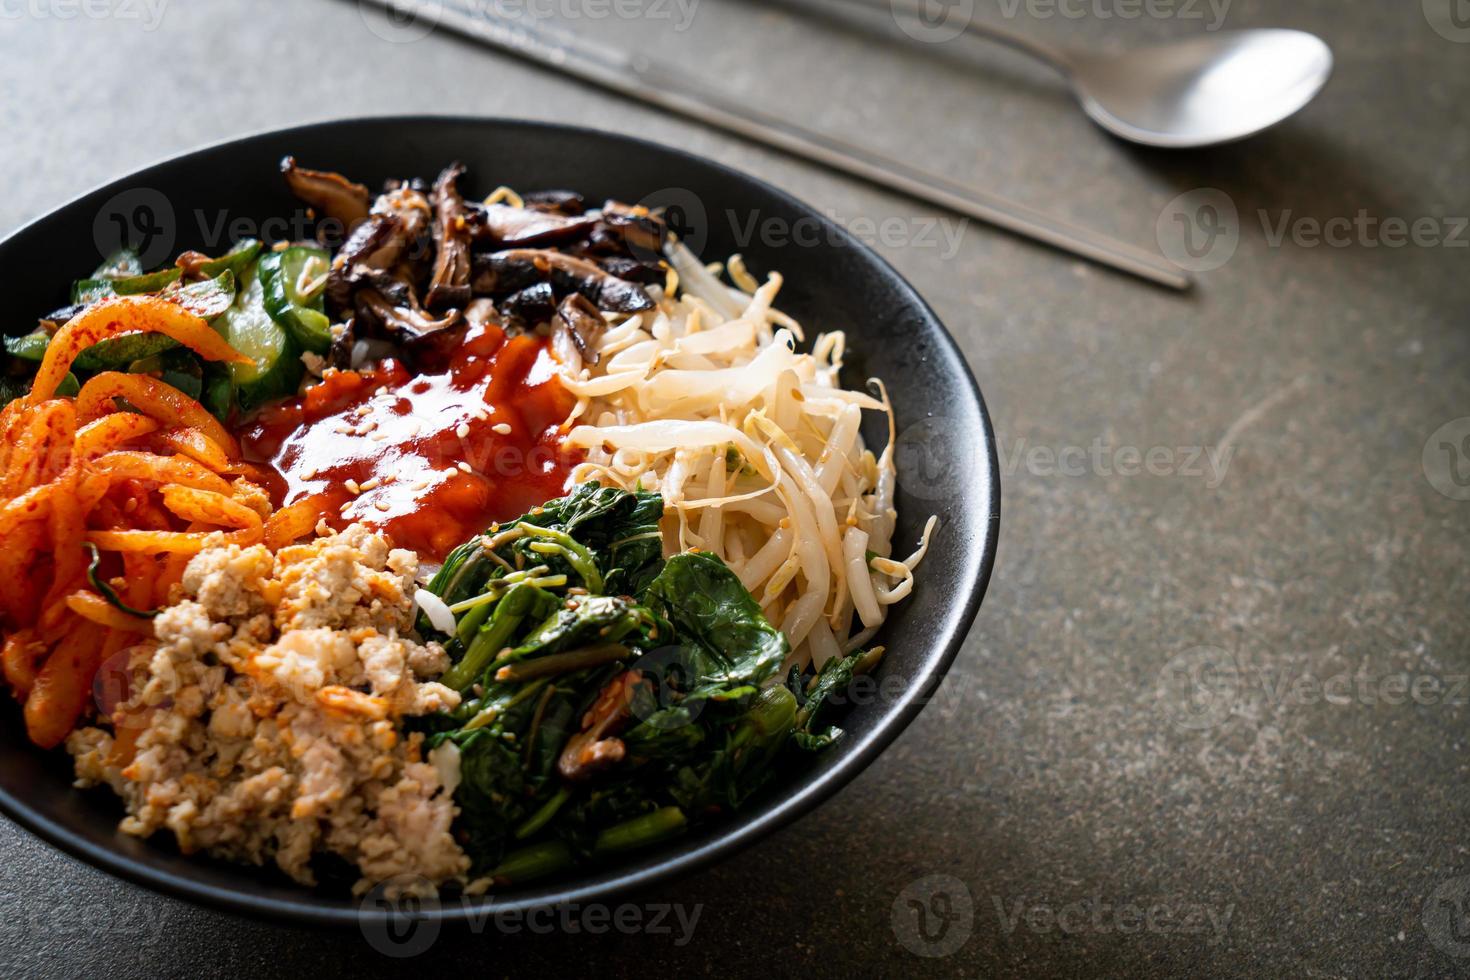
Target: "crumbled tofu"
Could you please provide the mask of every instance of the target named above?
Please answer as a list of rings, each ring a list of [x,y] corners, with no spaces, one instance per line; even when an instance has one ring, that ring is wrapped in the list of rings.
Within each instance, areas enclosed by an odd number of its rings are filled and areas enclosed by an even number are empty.
[[[270,553],[265,547],[209,546],[187,565],[179,600],[155,617],[155,642],[135,647],[128,666],[130,694],[112,718],[113,726],[80,728],[68,740],[80,785],[109,784],[125,801],[122,831],[144,837],[163,830],[174,834],[181,850],[256,864],[271,861],[298,882],[314,884],[310,861],[317,852],[333,852],[358,866],[360,891],[400,874],[418,875],[435,885],[464,880],[471,863],[450,833],[456,810],[444,757],[426,760],[420,733],[403,734],[403,718],[457,707],[459,694],[433,680],[450,665],[443,648],[416,640],[410,617],[418,559],[357,524],[347,530]]]

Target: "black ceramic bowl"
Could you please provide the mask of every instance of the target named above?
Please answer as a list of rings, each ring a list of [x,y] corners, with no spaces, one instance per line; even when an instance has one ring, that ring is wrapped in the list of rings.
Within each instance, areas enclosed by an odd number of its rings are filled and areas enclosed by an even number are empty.
[[[841,327],[848,335],[850,386],[875,373],[887,381],[900,427],[897,549],[908,549],[932,512],[941,522],[911,598],[894,608],[878,641],[888,644],[875,695],[854,701],[842,723],[847,736],[727,819],[706,825],[671,843],[559,880],[495,894],[494,909],[512,911],[565,902],[584,903],[691,871],[739,850],[812,809],[869,765],[917,714],[942,679],[979,607],[996,552],[1000,486],[992,428],[976,384],[953,341],[928,306],[888,264],[817,212],[761,181],[676,149],[593,130],[515,120],[407,117],[347,120],[252,136],[197,151],[133,174],[83,196],[11,235],[0,246],[11,332],[29,330],[30,318],[64,305],[69,281],[83,276],[125,238],[141,248],[146,264],[163,264],[186,247],[214,253],[237,237],[305,237],[311,224],[278,175],[279,159],[291,153],[305,166],[337,170],[373,187],[389,176],[433,176],[450,160],[470,167],[464,190],[482,195],[501,183],[521,190],[571,187],[597,203],[608,197],[665,206],[686,240],[708,259],[740,251],[757,276],[778,269],[787,279],[778,303],[812,331]],[[0,711],[0,810],[72,855],[148,887],[234,910],[317,924],[370,924],[388,912],[339,892],[304,890],[263,871],[181,856],[163,841],[141,841],[116,831],[121,806],[106,792],[73,790],[70,760],[63,752],[40,753],[26,741],[19,711],[7,696]],[[473,902],[446,901],[426,914],[453,920],[484,912]],[[866,431],[871,445],[881,445],[887,433],[877,425]]]

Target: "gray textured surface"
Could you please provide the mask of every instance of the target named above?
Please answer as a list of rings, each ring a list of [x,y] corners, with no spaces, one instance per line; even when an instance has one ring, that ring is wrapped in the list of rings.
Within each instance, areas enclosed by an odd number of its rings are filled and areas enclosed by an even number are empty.
[[[1169,295],[972,226],[953,249],[880,241],[877,246],[932,302],[966,350],[995,416],[1005,458],[1005,517],[995,581],[947,691],[873,769],[815,814],[736,860],[638,901],[702,905],[691,944],[667,935],[444,936],[412,969],[518,977],[586,967],[613,974],[752,973],[1109,976],[1443,976],[1470,971],[1470,934],[1452,929],[1453,900],[1469,894],[1467,712],[1465,691],[1398,699],[1391,677],[1404,672],[1452,687],[1470,668],[1463,568],[1470,504],[1441,495],[1426,478],[1420,455],[1435,429],[1470,412],[1469,233],[1454,247],[1273,244],[1267,231],[1283,219],[1424,218],[1448,236],[1470,210],[1470,48],[1435,31],[1418,3],[1236,2],[1225,26],[1298,26],[1320,32],[1338,53],[1338,74],[1320,101],[1286,127],[1241,146],[1185,156],[1136,151],[1104,138],[1071,109],[1053,78],[1004,52],[910,43],[740,0],[702,0],[685,31],[668,21],[577,21],[571,25],[665,54],[764,104],[1151,246],[1167,203],[1193,188],[1223,189],[1240,213],[1240,246],[1188,299]],[[922,218],[909,203],[438,37],[393,46],[367,31],[353,3],[168,2],[156,30],[124,17],[61,20],[63,1],[7,4],[0,28],[1,229],[14,227],[101,181],[206,141],[310,119],[367,112],[437,110],[527,116],[623,128],[716,157],[774,182],[843,218]],[[320,935],[244,921],[157,897],[71,861],[8,823],[0,824],[0,974],[69,976],[338,975],[391,968],[359,935]],[[1087,4],[1082,17],[1028,15],[1023,1],[1016,23],[1042,36],[1111,42],[1200,31],[1200,20],[1098,18],[1122,4]],[[1073,475],[1057,472],[1046,453],[1209,446],[1230,461],[1219,481],[1156,454],[1156,474],[1125,475],[1072,452]],[[955,875],[972,908],[936,946],[915,939],[903,891],[933,874]],[[1201,645],[1240,664],[1220,698],[1183,702],[1170,680]],[[1314,697],[1311,683],[1344,675],[1351,686],[1346,704]],[[919,958],[959,938],[971,934],[950,956]]]

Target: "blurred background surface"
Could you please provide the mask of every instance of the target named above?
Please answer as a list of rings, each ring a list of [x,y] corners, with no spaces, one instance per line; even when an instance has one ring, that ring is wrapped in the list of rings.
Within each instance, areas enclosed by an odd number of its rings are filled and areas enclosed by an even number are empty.
[[[1308,110],[1263,137],[1204,153],[1149,152],[1108,139],[1084,119],[1052,73],[1002,49],[916,30],[835,0],[524,0],[545,22],[691,69],[733,96],[1197,265],[1198,289],[1176,296],[473,47],[438,31],[403,31],[348,0],[14,0],[0,5],[1,230],[10,231],[97,184],[189,148],[262,129],[360,114],[438,112],[537,118],[619,130],[707,155],[781,186],[864,236],[929,299],[967,354],[997,423],[1004,487],[1000,556],[984,607],[940,698],[874,767],[817,812],[736,859],[630,904],[678,906],[668,932],[611,927],[606,934],[447,930],[420,959],[394,963],[358,934],[321,934],[234,918],[151,894],[72,861],[7,822],[0,822],[0,960],[8,976],[348,975],[397,968],[514,977],[591,970],[612,974],[1072,976],[1437,976],[1470,974],[1469,624],[1464,567],[1470,520],[1470,212],[1470,14],[1462,0],[1347,5],[1333,0],[979,0],[948,7],[1053,41],[1115,46],[1218,29],[1281,25],[1318,32],[1337,53],[1336,77]],[[1230,665],[1225,687],[1192,688],[1202,666]]]

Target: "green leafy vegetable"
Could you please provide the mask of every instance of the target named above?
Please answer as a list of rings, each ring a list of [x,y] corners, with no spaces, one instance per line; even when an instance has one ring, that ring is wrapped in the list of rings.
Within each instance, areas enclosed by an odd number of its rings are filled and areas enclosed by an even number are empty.
[[[721,559],[709,552],[684,553],[669,559],[657,577],[647,586],[645,600],[673,624],[680,636],[688,639],[709,655],[710,663],[701,670],[702,679],[740,685],[759,684],[773,674],[790,649],[784,636],[767,622],[758,604]]]
[[[774,682],[790,647],[730,569],[714,554],[690,553],[662,559],[662,498],[587,483],[507,524],[496,525],[451,553],[429,586],[458,618],[453,630],[441,635],[454,665],[439,679],[464,698],[455,710],[421,719],[428,749],[459,752],[458,832],[478,872],[515,883],[555,873],[580,863],[664,840],[711,814],[739,807],[769,782],[796,746],[815,749],[836,739],[836,728],[818,729],[817,714],[867,661],[860,655],[837,659],[809,683],[796,671],[788,685]]]

